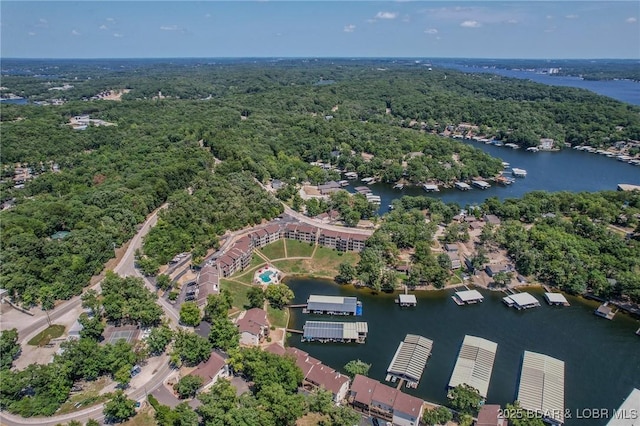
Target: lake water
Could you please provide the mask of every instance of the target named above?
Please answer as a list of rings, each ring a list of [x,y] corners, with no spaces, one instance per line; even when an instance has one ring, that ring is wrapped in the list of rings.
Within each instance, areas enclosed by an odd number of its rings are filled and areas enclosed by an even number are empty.
[[[508,147],[499,147],[478,142],[465,141],[463,142],[481,149],[491,155],[509,163],[513,167],[527,170],[527,178],[517,178],[515,182],[507,187],[493,183],[491,188],[484,190],[474,188],[468,191],[460,191],[456,189],[442,189],[438,192],[427,193],[421,187],[411,186],[401,190],[393,189],[393,184],[379,183],[368,185],[374,194],[381,196],[380,214],[385,213],[393,200],[404,195],[415,196],[427,195],[441,199],[446,202],[457,202],[461,207],[481,203],[487,198],[494,196],[502,200],[506,198],[521,198],[525,193],[537,190],[545,190],[551,192],[563,191],[578,192],[585,191],[616,190],[618,182],[640,185],[640,168],[605,156],[567,149],[557,152],[540,152],[534,153],[521,149],[514,150]],[[354,192],[353,187],[364,185],[361,181],[351,181],[348,190]],[[504,174],[511,176],[510,172]]]
[[[387,294],[372,295],[369,289],[358,290],[350,286],[339,286],[331,281],[299,278],[290,278],[285,281],[295,293],[295,304],[305,303],[310,294],[357,296],[363,303],[363,316],[357,319],[368,322],[369,334],[365,344],[339,344],[301,343],[299,335],[292,335],[287,343],[309,353],[331,367],[340,370],[351,359],[360,359],[371,364],[370,376],[383,382],[387,368],[398,345],[408,333],[421,335],[434,341],[432,353],[417,389],[404,391],[433,402],[446,403],[446,389],[463,339],[466,334],[478,336],[499,343],[486,401],[503,405],[515,401],[523,353],[526,350],[543,353],[565,362],[565,406],[575,417],[566,421],[566,425],[605,425],[605,420],[576,420],[575,413],[579,410],[597,408],[616,409],[634,386],[640,388],[640,337],[634,334],[640,322],[620,313],[611,322],[592,314],[598,303],[567,295],[571,307],[551,307],[546,304],[539,289],[529,290],[542,303],[541,307],[519,312],[502,304],[503,293],[484,291],[485,301],[477,305],[459,306],[451,300],[452,290],[429,292],[416,292],[418,303],[417,308],[401,308],[393,302],[396,296]],[[289,328],[301,329],[306,320],[352,321],[356,319],[304,314],[298,309],[293,308]]]
[[[579,77],[563,76],[557,76],[538,73],[533,71],[513,70],[467,66],[456,64],[447,64],[446,66],[463,72],[480,73],[488,73],[500,75],[507,77],[525,79],[549,85],[572,87],[589,90],[595,93],[635,105],[640,105],[640,82],[629,80],[585,80]]]

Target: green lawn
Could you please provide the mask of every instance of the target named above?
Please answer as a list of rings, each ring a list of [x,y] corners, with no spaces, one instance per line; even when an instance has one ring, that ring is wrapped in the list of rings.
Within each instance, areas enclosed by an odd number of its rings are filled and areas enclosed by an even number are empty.
[[[282,260],[273,262],[273,265],[280,270],[285,273],[298,274],[302,274],[308,272],[306,265],[305,267],[306,262],[305,260]]]
[[[244,309],[244,306],[249,304],[248,303],[247,293],[250,287],[231,281],[224,279],[220,279],[220,285],[222,289],[227,289],[231,292],[233,299],[233,306],[239,309]]]
[[[62,325],[57,325],[55,324],[50,326],[38,334],[28,341],[28,344],[34,346],[43,346],[49,343],[51,339],[61,337],[65,330],[65,327]]]
[[[240,273],[239,273],[232,275],[233,279],[241,282],[248,285],[252,285],[253,283],[253,278],[255,274],[255,271],[259,269],[259,267],[264,266],[265,262],[263,261],[261,264],[250,269],[248,269]]]
[[[111,382],[109,378],[103,376],[94,381],[85,383],[82,391],[71,395],[61,406],[59,410],[55,414],[65,414],[73,412],[108,401],[111,397],[111,393],[107,393],[100,395],[100,392]]]
[[[299,241],[286,239],[285,242],[287,250],[287,257],[311,257],[313,252],[314,246],[306,242]]]
[[[284,244],[284,240],[280,239],[275,242],[268,245],[260,249],[261,253],[265,256],[270,259],[279,259],[285,257]]]
[[[259,256],[255,254],[253,254],[249,267],[246,269],[248,270],[252,269],[265,263],[264,259]]]
[[[281,328],[286,328],[287,326],[289,316],[287,310],[282,310],[271,307],[271,305],[267,305],[267,311],[269,323],[273,326]]]

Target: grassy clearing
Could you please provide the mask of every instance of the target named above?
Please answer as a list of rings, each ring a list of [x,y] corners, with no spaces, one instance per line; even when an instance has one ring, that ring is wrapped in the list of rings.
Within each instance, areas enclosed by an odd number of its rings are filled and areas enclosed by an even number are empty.
[[[273,326],[282,328],[286,328],[288,321],[289,314],[287,310],[282,310],[271,307],[271,305],[267,305],[267,312],[269,323]]]
[[[28,341],[28,344],[32,346],[44,346],[48,344],[51,340],[62,336],[65,330],[65,326],[61,325],[53,324],[38,334]]]
[[[248,285],[252,285],[253,283],[253,279],[256,270],[265,265],[265,264],[264,260],[261,264],[255,267],[246,270],[240,274],[236,274],[232,275],[232,278],[237,281],[241,282]]]
[[[263,259],[259,256],[255,254],[253,254],[252,257],[250,264],[248,268],[250,270],[255,268],[265,263],[264,259]]]
[[[313,252],[314,246],[306,242],[286,239],[285,241],[287,252],[288,257],[311,257]]]
[[[275,259],[284,258],[285,256],[284,240],[280,239],[260,249],[260,252],[265,256],[270,259]]]
[[[108,378],[103,376],[92,382],[84,383],[82,391],[71,395],[67,401],[61,405],[60,410],[55,414],[66,414],[81,410],[108,401],[112,395],[109,392],[100,396],[100,391],[112,381]]]
[[[125,422],[120,425],[122,426],[155,426],[157,423],[154,417],[154,411],[152,407],[148,406],[148,407],[143,408],[132,418]]]
[[[233,300],[233,306],[239,309],[244,309],[244,305],[248,305],[249,302],[247,297],[247,293],[250,287],[225,279],[220,279],[220,285],[222,289],[228,289],[231,293]]]
[[[285,260],[277,261],[273,262],[273,265],[280,270],[285,273],[296,274],[303,274],[308,272],[307,265],[306,267],[307,261],[298,259],[299,260]]]

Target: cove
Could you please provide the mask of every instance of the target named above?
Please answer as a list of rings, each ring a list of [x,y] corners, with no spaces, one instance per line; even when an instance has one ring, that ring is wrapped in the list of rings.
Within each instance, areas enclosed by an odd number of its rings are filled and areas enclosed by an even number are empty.
[[[507,404],[513,401],[516,396],[523,351],[528,350],[546,354],[565,361],[565,407],[573,414],[573,418],[565,420],[567,425],[583,424],[604,425],[608,421],[601,419],[575,419],[578,410],[606,408],[610,410],[618,407],[634,386],[640,386],[640,337],[634,334],[640,321],[619,313],[612,322],[597,317],[592,313],[599,303],[567,295],[571,307],[550,307],[544,301],[541,288],[527,289],[542,303],[541,307],[525,311],[519,311],[505,306],[501,300],[503,293],[480,290],[485,298],[484,303],[460,307],[451,300],[452,290],[414,292],[418,301],[417,308],[400,308],[393,302],[398,293],[372,295],[370,289],[356,289],[352,286],[341,286],[329,280],[294,277],[284,280],[295,293],[294,304],[305,303],[310,294],[356,296],[363,302],[363,316],[357,320],[368,322],[369,332],[366,344],[339,344],[301,343],[299,335],[293,334],[288,340],[289,345],[300,348],[335,369],[342,370],[344,365],[352,359],[360,359],[372,365],[369,376],[383,382],[388,367],[399,342],[409,333],[419,334],[434,341],[432,353],[417,389],[403,391],[436,403],[446,404],[446,390],[463,338],[467,334],[485,338],[499,343],[487,399],[489,403]],[[291,309],[289,328],[301,329],[306,320],[355,321],[353,317],[347,318],[305,314],[299,309]]]

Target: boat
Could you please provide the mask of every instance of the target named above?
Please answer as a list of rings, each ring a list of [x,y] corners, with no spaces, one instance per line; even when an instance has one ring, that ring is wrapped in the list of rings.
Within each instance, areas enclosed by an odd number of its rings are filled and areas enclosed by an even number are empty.
[[[512,174],[516,177],[526,177],[527,175],[527,171],[524,169],[517,168],[513,168],[512,170]]]
[[[499,176],[495,178],[496,183],[503,185],[508,185],[512,184],[515,180],[516,179],[504,176]]]
[[[530,152],[539,152],[539,148],[535,147],[528,147],[526,150]]]
[[[510,167],[510,163],[506,162],[502,162],[503,168],[508,168]]]
[[[500,141],[494,140],[493,142],[494,146],[496,146],[500,147],[504,145],[504,143]]]
[[[393,186],[394,189],[398,189],[402,190],[404,188],[404,184],[400,183],[398,183]]]

